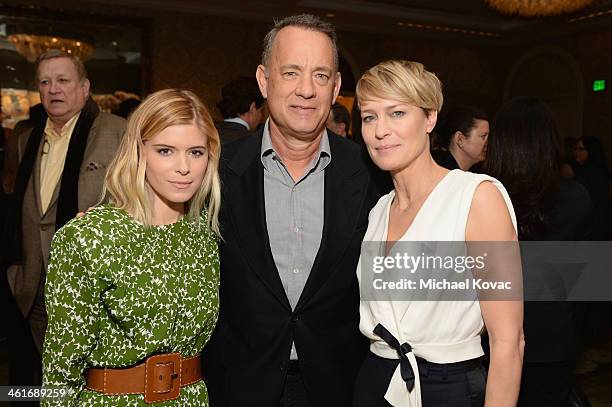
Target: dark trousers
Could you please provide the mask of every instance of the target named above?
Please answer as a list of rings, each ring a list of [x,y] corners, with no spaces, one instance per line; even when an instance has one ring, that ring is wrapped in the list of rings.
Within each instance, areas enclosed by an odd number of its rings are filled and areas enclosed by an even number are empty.
[[[518,405],[520,407],[537,407],[541,406],[552,407],[566,407],[569,405],[573,381],[573,373],[575,361],[566,361],[542,363],[524,363],[523,367]]]
[[[484,399],[486,380],[486,372],[479,359],[449,364],[434,364],[419,358],[418,362],[421,387],[422,405],[426,407],[480,407],[484,405]],[[382,358],[370,352],[366,358],[357,378],[353,403],[353,407],[387,407],[392,406],[383,398],[395,370],[400,361]]]
[[[24,318],[18,309],[12,298],[10,298],[8,312],[10,329],[7,336],[9,371],[9,381],[11,385],[42,385],[42,368],[41,355],[34,340],[31,327],[28,320]]]
[[[287,375],[283,391],[279,405],[279,407],[309,407],[306,390],[300,373],[298,361],[290,361],[287,371]]]
[[[7,321],[8,319],[7,340],[8,356],[9,378],[9,385],[14,386],[40,386],[42,383],[42,365],[41,356],[35,342],[30,324],[28,320],[24,318],[13,298],[12,293],[8,293],[5,298]],[[40,404],[34,401],[26,402],[13,402],[11,405],[22,407],[38,406]],[[6,278],[5,274],[2,278]]]

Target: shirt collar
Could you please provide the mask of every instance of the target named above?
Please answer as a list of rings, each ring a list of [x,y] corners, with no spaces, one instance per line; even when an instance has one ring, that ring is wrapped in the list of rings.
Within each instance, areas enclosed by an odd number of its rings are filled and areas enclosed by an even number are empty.
[[[270,119],[268,118],[264,124],[261,148],[261,162],[267,170],[267,164],[268,158],[274,158],[279,154],[275,151],[271,141],[269,126]],[[324,128],[319,146],[319,150],[313,161],[315,163],[322,158],[324,159],[324,167],[331,161],[331,152],[327,130],[328,129]]]
[[[55,130],[53,123],[49,117],[47,119],[44,131],[45,135],[49,137],[62,138],[68,135],[69,137],[80,115],[80,111],[67,121],[61,129],[59,135]]]
[[[246,127],[249,131],[251,130],[249,125],[246,121],[239,117],[236,117],[232,118],[224,119],[224,122],[228,122],[237,123],[242,125]]]

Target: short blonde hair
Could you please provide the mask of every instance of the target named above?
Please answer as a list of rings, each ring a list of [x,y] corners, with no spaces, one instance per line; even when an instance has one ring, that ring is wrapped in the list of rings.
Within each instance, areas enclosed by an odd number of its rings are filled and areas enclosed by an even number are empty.
[[[208,227],[220,237],[218,219],[220,200],[219,162],[221,147],[219,136],[208,110],[195,94],[187,90],[165,89],[154,93],[148,96],[131,115],[128,121],[127,128],[114,159],[107,170],[102,195],[117,207],[125,210],[137,220],[145,225],[151,225],[152,211],[145,178],[146,162],[143,153],[144,143],[170,126],[194,124],[207,136],[208,166],[201,187],[187,204],[187,215],[193,222],[198,222],[203,208],[207,207]]]
[[[372,98],[390,99],[420,107],[427,112],[434,110],[440,112],[443,103],[442,84],[435,74],[426,70],[422,63],[404,60],[391,60],[382,62],[371,68],[359,79],[356,89],[356,94],[359,103]]]

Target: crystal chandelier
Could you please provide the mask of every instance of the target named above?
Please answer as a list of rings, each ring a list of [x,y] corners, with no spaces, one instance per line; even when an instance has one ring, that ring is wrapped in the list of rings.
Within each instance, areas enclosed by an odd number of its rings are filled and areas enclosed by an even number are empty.
[[[35,62],[39,55],[51,49],[58,49],[75,56],[84,61],[91,56],[94,49],[93,45],[79,40],[57,37],[27,34],[12,34],[7,37],[15,46],[18,52],[30,62]]]
[[[595,3],[597,0],[485,0],[486,3],[501,13],[526,17],[538,17],[558,15],[562,14],[575,12]]]

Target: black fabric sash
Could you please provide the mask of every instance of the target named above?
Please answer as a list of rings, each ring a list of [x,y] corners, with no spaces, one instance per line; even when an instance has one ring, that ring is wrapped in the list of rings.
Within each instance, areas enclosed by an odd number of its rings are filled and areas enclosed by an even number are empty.
[[[414,388],[415,382],[415,374],[406,355],[412,351],[411,346],[406,342],[400,345],[399,341],[382,325],[378,323],[373,332],[387,343],[391,347],[396,351],[400,359],[400,371],[402,379],[406,382],[406,386],[409,392]]]
[[[99,107],[90,97],[83,108],[74,128],[69,144],[65,162],[61,177],[56,220],[56,230],[62,226],[75,216],[78,211],[78,182],[80,169],[83,159],[88,137],[92,126],[99,113]],[[34,168],[40,143],[43,137],[48,115],[44,112],[36,118],[33,129],[25,149],[17,174],[15,186],[15,236],[11,250],[13,258],[10,263],[20,262],[22,255],[22,207],[26,189]]]

